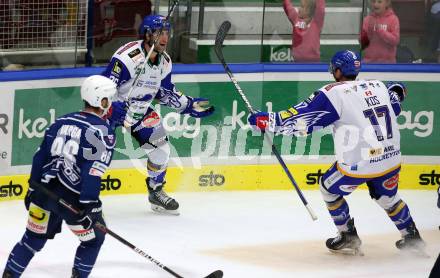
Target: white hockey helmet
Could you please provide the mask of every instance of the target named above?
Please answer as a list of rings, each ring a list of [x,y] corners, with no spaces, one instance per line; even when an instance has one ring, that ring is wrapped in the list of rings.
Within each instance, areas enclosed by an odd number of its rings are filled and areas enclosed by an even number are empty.
[[[106,77],[99,75],[92,75],[84,80],[81,86],[81,98],[88,103],[91,107],[97,107],[103,109],[105,112],[110,108],[111,102],[117,92],[116,85],[113,81]],[[109,107],[102,107],[101,100],[107,98],[109,102]]]

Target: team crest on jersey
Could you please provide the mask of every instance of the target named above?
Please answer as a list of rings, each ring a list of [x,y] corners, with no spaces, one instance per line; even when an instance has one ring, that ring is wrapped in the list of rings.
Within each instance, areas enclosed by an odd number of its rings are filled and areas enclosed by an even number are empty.
[[[399,174],[397,174],[386,180],[382,183],[383,187],[388,190],[393,190],[398,184]]]

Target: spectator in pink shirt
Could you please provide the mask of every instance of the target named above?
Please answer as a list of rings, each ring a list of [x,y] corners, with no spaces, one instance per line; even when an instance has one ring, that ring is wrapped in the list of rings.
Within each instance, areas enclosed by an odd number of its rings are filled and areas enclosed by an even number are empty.
[[[292,36],[292,44],[291,49],[294,62],[320,62],[320,34],[324,23],[325,7],[325,0],[301,0],[301,5],[297,12],[294,6],[292,5],[291,0],[283,0],[283,7],[286,14],[293,27]]]
[[[395,14],[391,7],[391,0],[371,0],[371,8],[372,12],[364,18],[360,38],[361,49],[364,50],[363,55],[363,62],[370,63],[396,63],[396,52],[400,39],[400,25],[398,17]]]

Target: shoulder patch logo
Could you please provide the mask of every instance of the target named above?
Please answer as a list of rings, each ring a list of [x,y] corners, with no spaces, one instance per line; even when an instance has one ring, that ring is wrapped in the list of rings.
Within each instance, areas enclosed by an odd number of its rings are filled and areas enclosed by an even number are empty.
[[[137,48],[132,51],[128,53],[128,55],[131,59],[132,58],[140,54],[141,52],[139,48]]]
[[[112,69],[112,73],[113,73],[118,76],[119,76],[120,72],[121,74],[122,68],[120,64],[119,61],[116,61]]]

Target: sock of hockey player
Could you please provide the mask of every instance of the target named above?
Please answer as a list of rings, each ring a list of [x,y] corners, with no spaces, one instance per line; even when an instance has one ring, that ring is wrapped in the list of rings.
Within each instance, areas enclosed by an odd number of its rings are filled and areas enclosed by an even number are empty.
[[[87,230],[80,230],[83,234],[81,235],[75,228],[78,226],[70,226],[71,230],[80,237],[81,242],[76,251],[74,262],[74,266],[72,272],[72,277],[79,278],[85,278],[89,276],[93,268],[95,263],[101,247],[105,239],[105,233],[99,229],[95,228]],[[104,220],[100,218],[99,222],[105,224]]]
[[[2,277],[19,277],[23,272],[35,254],[43,248],[47,240],[47,239],[38,238],[27,232],[26,231],[21,240],[16,244],[11,252],[6,265],[5,272]]]
[[[327,207],[332,218],[336,226],[340,232],[342,231],[346,231],[348,230],[347,223],[350,218],[349,209],[348,205],[345,199],[342,196],[332,202],[326,202]]]
[[[97,258],[101,245],[97,246],[89,246],[85,243],[81,243],[77,249],[75,256],[74,264],[74,268],[72,271],[72,277],[79,278],[84,278],[89,276],[93,268]]]

